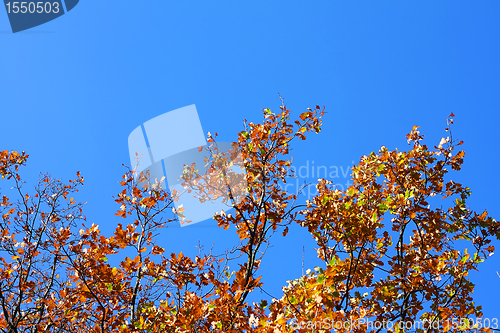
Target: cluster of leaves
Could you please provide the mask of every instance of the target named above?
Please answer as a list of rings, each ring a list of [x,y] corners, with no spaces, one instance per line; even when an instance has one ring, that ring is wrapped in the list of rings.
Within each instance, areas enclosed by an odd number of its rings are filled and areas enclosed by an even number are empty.
[[[215,136],[209,136],[211,159],[205,160],[210,171],[200,176],[195,166],[186,167],[184,185],[197,192],[201,201],[220,196],[234,208],[233,213],[219,212],[214,217],[221,228],[235,230],[241,242],[222,256],[206,253],[190,258],[180,253],[167,253],[157,242],[157,236],[175,218],[170,213],[179,194],[163,190],[162,182],[130,170],[122,177],[122,191],[115,200],[120,206],[116,214],[129,222],[117,226],[112,236],[103,235],[96,224],[87,225],[82,208],[71,196],[84,182],[80,174],[67,185],[46,175],[42,176],[33,196],[24,191],[18,167],[26,163],[27,155],[4,151],[0,153],[0,175],[14,184],[13,188],[19,199],[13,203],[5,194],[0,202],[0,330],[8,332],[311,332],[311,326],[293,326],[290,322],[336,322],[337,332],[369,332],[378,330],[365,325],[351,326],[345,324],[367,320],[393,323],[426,320],[429,326],[415,331],[472,331],[472,327],[431,327],[434,321],[481,317],[481,308],[471,299],[474,286],[467,274],[493,253],[492,237],[499,237],[500,225],[485,212],[475,213],[465,204],[471,190],[445,177],[449,170],[460,170],[464,155],[451,135],[432,150],[422,143],[423,137],[415,126],[407,138],[412,149],[403,152],[381,148],[379,152],[362,157],[352,174],[353,185],[344,191],[337,190],[327,179],[317,183],[318,194],[304,205],[297,204],[297,195],[286,193],[281,185],[294,176],[291,171],[290,144],[295,139],[305,140],[307,132],[320,132],[324,111],[318,106],[301,114],[297,121],[290,121],[290,112],[284,104],[277,115],[268,109],[263,110],[264,120],[261,124],[247,123],[230,152],[218,153]],[[286,237],[291,222],[306,228],[317,243],[317,252],[324,265],[285,286],[281,299],[249,304],[247,295],[263,285],[258,271],[272,236],[278,230]],[[449,208],[432,208],[438,198],[450,204]],[[245,167],[245,174],[232,169],[236,159]],[[238,264],[237,270],[230,271],[227,264],[234,259]],[[119,265],[112,265],[110,258],[119,258]],[[236,258],[230,258],[228,253],[237,253]]]
[[[298,223],[307,228],[317,242],[318,257],[326,263],[324,268],[287,288],[281,301],[272,308],[273,313],[305,322],[329,320],[335,322],[354,322],[405,323],[426,322],[430,328],[435,321],[452,323],[454,318],[481,317],[481,307],[474,304],[472,297],[474,285],[467,275],[494,252],[491,244],[491,236],[500,237],[500,224],[483,212],[479,215],[468,208],[465,202],[471,193],[470,189],[452,180],[443,180],[449,169],[460,170],[464,155],[463,151],[454,152],[463,142],[454,143],[450,138],[444,139],[433,151],[421,143],[423,137],[415,126],[407,138],[412,149],[406,152],[390,151],[383,146],[379,152],[363,157],[352,173],[353,185],[345,191],[340,191],[324,179],[317,184],[318,194],[301,213],[304,218]],[[432,208],[430,203],[433,197],[449,198],[452,204],[448,209]],[[466,330],[474,325],[461,327],[441,327],[442,330]],[[347,325],[337,331],[356,331]]]

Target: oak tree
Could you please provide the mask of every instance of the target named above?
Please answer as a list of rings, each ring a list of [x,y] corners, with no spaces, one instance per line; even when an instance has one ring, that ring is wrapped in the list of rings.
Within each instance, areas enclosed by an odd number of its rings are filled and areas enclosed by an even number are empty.
[[[176,222],[182,211],[171,212],[181,193],[165,191],[162,181],[128,169],[121,181],[122,190],[114,200],[119,206],[116,214],[125,222],[117,225],[112,235],[104,235],[96,224],[89,224],[83,213],[84,205],[73,198],[85,179],[79,174],[67,183],[43,174],[31,195],[20,175],[19,167],[26,163],[28,155],[11,151],[0,151],[0,176],[14,189],[0,198],[0,328],[5,332],[363,332],[393,331],[397,332],[492,331],[474,319],[482,317],[482,308],[473,301],[474,284],[468,274],[493,253],[492,240],[500,236],[500,224],[485,212],[476,213],[466,205],[472,190],[449,177],[461,169],[464,153],[451,134],[452,114],[448,120],[447,136],[437,146],[427,147],[416,125],[407,136],[409,147],[406,151],[382,149],[362,157],[352,170],[352,186],[341,191],[325,178],[317,182],[317,196],[301,204],[301,197],[284,190],[284,184],[294,176],[290,148],[296,140],[305,140],[308,133],[321,131],[324,108],[308,109],[292,121],[289,109],[283,104],[277,114],[265,108],[262,123],[247,123],[229,152],[218,151],[216,135],[210,135],[205,174],[196,165],[186,166],[183,179],[186,190],[195,192],[201,201],[222,198],[232,209],[214,214],[219,227],[237,233],[240,242],[226,252],[219,254],[201,252],[194,257],[168,252],[158,241],[159,233],[168,233],[168,223]],[[264,255],[276,232],[286,237],[292,224],[306,229],[317,244],[316,252],[323,265],[284,286],[281,299],[248,302],[249,293],[264,287],[258,268],[263,260],[273,261]],[[234,170],[236,159],[246,172]],[[228,267],[234,261],[238,268],[232,272]]]

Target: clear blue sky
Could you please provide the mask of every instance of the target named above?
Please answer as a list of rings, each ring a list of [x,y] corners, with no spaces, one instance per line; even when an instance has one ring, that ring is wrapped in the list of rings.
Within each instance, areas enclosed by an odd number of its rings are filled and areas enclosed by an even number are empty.
[[[107,0],[103,1],[83,1],[69,13],[53,21],[25,32],[12,35],[5,10],[0,10],[0,149],[25,151],[31,156],[25,173],[32,185],[38,172],[47,171],[57,178],[70,179],[79,169],[87,181],[79,199],[88,202],[86,212],[89,223],[97,223],[109,235],[120,218],[112,216],[118,207],[111,197],[120,191],[118,181],[129,161],[127,139],[131,131],[142,123],[162,113],[195,103],[204,131],[218,132],[221,141],[234,141],[244,118],[258,122],[261,108],[279,109],[279,92],[290,108],[298,113],[317,104],[327,106],[323,132],[295,145],[293,152],[297,167],[308,165],[347,168],[360,157],[381,147],[407,149],[405,135],[413,125],[420,125],[429,145],[436,145],[445,134],[446,118],[451,112],[455,113],[454,137],[464,140],[465,162],[463,170],[452,178],[472,188],[471,208],[481,211],[487,208],[493,217],[499,218],[498,191],[500,187],[498,135],[500,96],[500,1],[480,1],[215,1]],[[301,271],[302,245],[306,246],[306,269],[317,264],[310,237],[295,227],[286,239],[276,235],[262,268],[266,290],[278,297],[283,281],[299,277]],[[216,249],[234,241],[207,221],[196,227],[172,228],[164,232],[160,243],[169,250],[193,254],[199,241],[209,248],[216,241]],[[476,300],[484,305],[486,317],[499,317],[500,257],[499,252],[482,266],[481,274],[472,274],[477,281]],[[338,184],[349,180],[339,173]]]

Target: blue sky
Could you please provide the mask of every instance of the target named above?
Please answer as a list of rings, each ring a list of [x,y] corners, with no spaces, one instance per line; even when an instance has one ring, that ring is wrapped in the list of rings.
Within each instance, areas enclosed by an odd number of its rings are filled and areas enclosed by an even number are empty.
[[[498,219],[499,158],[497,131],[500,100],[500,20],[500,3],[493,1],[284,1],[170,1],[108,0],[104,1],[83,1],[68,14],[34,29],[12,35],[5,10],[0,12],[0,149],[25,151],[31,156],[24,172],[31,185],[39,171],[47,171],[57,178],[70,179],[79,169],[87,181],[79,199],[88,202],[86,212],[89,222],[98,224],[110,234],[119,219],[113,215],[118,207],[111,197],[120,191],[118,182],[129,162],[127,139],[132,130],[146,121],[168,111],[195,103],[204,131],[218,132],[221,141],[234,141],[244,118],[255,122],[261,119],[261,108],[279,109],[279,92],[290,108],[298,113],[317,104],[326,106],[323,132],[297,144],[292,152],[297,168],[307,165],[347,168],[361,156],[384,146],[406,150],[405,134],[418,124],[429,145],[437,145],[441,137],[445,136],[446,118],[452,111],[455,115],[454,137],[464,140],[465,166],[452,178],[472,188],[471,208],[480,211],[486,209]],[[307,234],[296,228],[285,238],[276,235],[262,268],[267,291],[278,296],[284,281],[298,277],[301,272],[302,246],[306,246],[306,268],[315,266],[313,244]],[[168,251],[195,253],[198,242],[209,248],[214,241],[220,248],[234,240],[206,221],[196,228],[172,228],[164,232],[161,241]],[[498,253],[483,265],[481,274],[475,274],[477,301],[484,304],[486,318],[498,317],[500,257]],[[338,184],[349,180],[339,173]]]

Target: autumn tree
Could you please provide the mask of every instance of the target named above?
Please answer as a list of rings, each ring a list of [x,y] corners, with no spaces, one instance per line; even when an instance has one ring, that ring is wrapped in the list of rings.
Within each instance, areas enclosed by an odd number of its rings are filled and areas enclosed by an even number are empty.
[[[340,332],[356,332],[389,330],[411,332],[472,331],[499,327],[493,322],[485,327],[473,320],[482,316],[481,306],[475,304],[472,297],[474,286],[468,275],[493,253],[492,237],[499,238],[499,224],[485,212],[475,213],[465,204],[471,193],[470,189],[455,181],[445,178],[449,171],[459,171],[463,162],[464,152],[457,149],[462,143],[453,140],[450,127],[445,130],[450,134],[431,150],[422,142],[423,138],[416,125],[406,138],[411,149],[407,151],[390,151],[383,146],[378,152],[363,156],[352,172],[353,185],[345,191],[339,191],[326,180],[321,180],[317,185],[318,193],[301,212],[301,217],[297,222],[308,229],[318,245],[318,257],[324,261],[324,266],[285,287],[283,298],[271,306],[271,313],[279,320],[270,325],[286,331],[283,321],[303,322],[307,332],[307,324],[326,322]],[[448,125],[452,125],[454,114],[450,115]],[[449,204],[448,208],[442,208],[443,204]]]
[[[448,173],[459,171],[463,162],[464,152],[458,149],[462,142],[454,141],[448,125],[447,136],[436,146],[428,148],[416,126],[407,137],[408,151],[390,151],[385,147],[361,158],[352,171],[352,185],[342,192],[325,179],[317,183],[318,194],[304,204],[297,195],[285,192],[283,185],[293,177],[290,148],[296,140],[305,140],[307,133],[320,133],[324,110],[317,106],[302,113],[294,120],[284,104],[277,114],[265,108],[261,124],[247,123],[229,152],[218,151],[216,137],[210,135],[205,174],[196,165],[186,166],[183,176],[185,188],[198,196],[201,201],[221,198],[233,209],[216,213],[213,217],[226,232],[236,231],[240,242],[223,254],[201,252],[192,258],[180,253],[170,253],[158,244],[158,234],[168,232],[168,224],[177,220],[182,212],[172,213],[173,203],[182,194],[163,190],[162,181],[129,168],[121,181],[123,189],[114,200],[119,206],[116,214],[125,222],[116,226],[113,235],[103,235],[96,224],[86,223],[82,204],[76,201],[73,194],[85,181],[80,174],[67,184],[43,174],[32,195],[26,190],[18,168],[28,160],[25,153],[0,151],[0,173],[5,182],[13,185],[16,199],[3,194],[0,203],[1,224],[0,247],[0,328],[5,332],[326,332],[375,332],[382,331],[409,332],[474,331],[475,318],[482,316],[481,307],[472,299],[474,286],[468,274],[493,253],[492,238],[499,237],[500,225],[485,212],[476,213],[466,205],[471,190],[451,179]],[[286,236],[292,223],[306,228],[317,243],[317,254],[323,265],[284,286],[282,298],[249,303],[248,295],[263,286],[259,269],[262,260],[274,260],[264,255],[273,237]],[[245,172],[234,170],[236,159]]]

